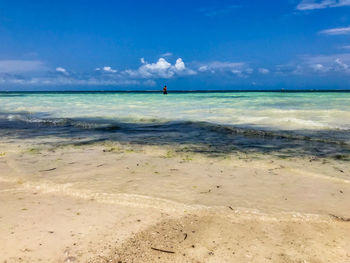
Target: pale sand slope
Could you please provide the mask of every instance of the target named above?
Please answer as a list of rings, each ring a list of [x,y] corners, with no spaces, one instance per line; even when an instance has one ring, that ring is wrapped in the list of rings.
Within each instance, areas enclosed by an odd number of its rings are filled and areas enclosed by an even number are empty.
[[[56,148],[41,145],[15,142],[0,144],[0,159],[0,262],[210,262],[350,262],[350,204],[350,162],[301,157],[286,160],[255,154],[235,154],[212,158],[197,154],[177,153],[170,148],[160,147],[123,146],[115,144],[100,144],[75,147],[71,146]],[[173,253],[158,251],[151,248],[166,250]]]

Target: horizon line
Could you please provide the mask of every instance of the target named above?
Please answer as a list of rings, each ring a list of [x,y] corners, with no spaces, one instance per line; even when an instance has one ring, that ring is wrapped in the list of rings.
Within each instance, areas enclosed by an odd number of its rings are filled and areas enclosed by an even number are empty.
[[[267,89],[259,90],[241,90],[235,89],[233,90],[176,90],[168,91],[169,94],[174,93],[214,93],[237,92],[279,92],[283,93],[283,92],[287,93],[304,92],[350,92],[350,89],[277,89],[265,90]],[[35,90],[21,90],[17,91],[13,90],[8,90],[6,91],[0,91],[0,93],[162,93],[162,90],[39,90],[41,91]]]

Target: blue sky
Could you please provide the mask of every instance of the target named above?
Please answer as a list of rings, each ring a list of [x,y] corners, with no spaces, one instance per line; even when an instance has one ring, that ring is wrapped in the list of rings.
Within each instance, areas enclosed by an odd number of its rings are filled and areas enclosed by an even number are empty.
[[[87,89],[159,89],[166,83],[170,89],[272,89],[287,88],[298,89],[309,88],[343,89],[350,88],[350,0],[307,0],[263,1],[259,0],[185,1],[116,1],[98,0],[50,1],[36,0],[32,1],[2,0],[0,4],[0,90]]]

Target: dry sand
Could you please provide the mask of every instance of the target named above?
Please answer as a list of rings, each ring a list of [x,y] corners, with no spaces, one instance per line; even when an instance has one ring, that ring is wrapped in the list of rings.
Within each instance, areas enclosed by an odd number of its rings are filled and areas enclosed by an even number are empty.
[[[2,142],[0,146],[0,262],[253,262],[350,262],[350,166],[348,161],[304,157],[282,159],[269,155],[238,153],[215,157],[181,151],[168,147],[125,145],[113,143],[102,143],[91,145],[53,147],[35,142]]]

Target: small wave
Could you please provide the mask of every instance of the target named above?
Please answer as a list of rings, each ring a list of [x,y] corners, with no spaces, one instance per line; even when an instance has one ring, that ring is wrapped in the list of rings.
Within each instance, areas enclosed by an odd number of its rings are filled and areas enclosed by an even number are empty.
[[[6,117],[0,115],[0,119],[2,117],[7,120],[11,122],[21,122],[31,124],[37,124],[42,126],[63,127],[74,127],[84,129],[93,129],[111,131],[116,130],[120,128],[118,125],[114,124],[106,123],[102,123],[97,121],[95,122],[92,120],[83,120],[67,118],[41,118],[38,116],[39,114],[22,113],[18,114],[8,114],[4,116]]]
[[[247,136],[261,137],[268,138],[284,139],[295,140],[314,141],[326,143],[332,143],[344,145],[348,143],[345,141],[328,138],[318,138],[315,136],[320,134],[315,134],[314,136],[309,132],[309,136],[307,135],[297,134],[297,132],[291,131],[274,131],[263,129],[253,129],[242,127],[237,127],[226,125],[216,124],[205,122],[201,122],[200,125],[208,129],[222,133],[239,134]],[[344,131],[349,132],[349,129]],[[333,131],[328,131],[331,132]]]

